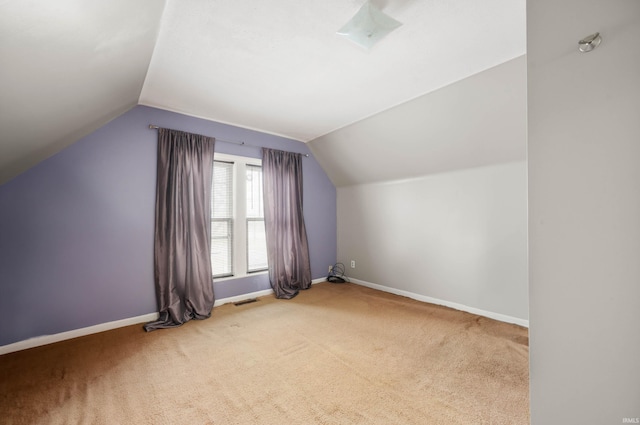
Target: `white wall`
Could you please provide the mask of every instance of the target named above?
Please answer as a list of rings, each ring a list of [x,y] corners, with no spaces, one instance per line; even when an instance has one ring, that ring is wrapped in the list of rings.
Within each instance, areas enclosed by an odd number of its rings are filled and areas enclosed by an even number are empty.
[[[640,418],[640,47],[640,0],[566,0],[537,0],[528,2],[528,144],[530,220],[530,315],[531,423],[535,425],[564,424],[619,424]],[[578,40],[598,30],[604,39],[598,49],[584,55],[578,52]]]
[[[347,275],[352,278],[515,318],[528,320],[526,163],[520,162],[436,174],[413,179],[344,187],[338,189],[338,259],[346,265]],[[350,260],[356,260],[356,269],[350,269]]]
[[[347,265],[347,274],[362,284],[382,285],[388,290],[428,301],[434,301],[522,324],[528,324],[526,185],[526,58],[519,57],[316,139],[308,145],[337,188],[338,259]],[[349,269],[351,259],[356,260],[356,269]]]

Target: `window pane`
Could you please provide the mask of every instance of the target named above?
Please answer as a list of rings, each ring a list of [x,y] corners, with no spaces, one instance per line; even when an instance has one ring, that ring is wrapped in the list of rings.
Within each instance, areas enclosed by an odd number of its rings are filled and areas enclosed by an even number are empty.
[[[233,214],[233,163],[214,161],[213,176],[212,214],[212,218],[232,218]]]
[[[214,277],[229,276],[233,274],[232,265],[232,219],[220,220],[212,220],[211,247],[211,255],[212,271]]]
[[[246,165],[246,191],[247,195],[246,200],[247,230],[247,271],[249,272],[268,269],[267,260],[266,242],[264,222],[264,213],[262,183],[262,167],[253,165]]]
[[[212,242],[211,253],[212,273],[214,277],[227,276],[233,275],[233,269],[232,264],[233,230],[233,163],[214,161],[212,190],[213,194],[211,198],[212,204],[211,210],[212,218],[212,227],[211,234]]]
[[[246,214],[247,218],[264,218],[263,205],[262,178],[262,167],[248,164],[246,167],[246,192],[247,196],[246,203]]]
[[[247,271],[252,272],[262,270],[266,270],[268,267],[265,232],[264,219],[247,219]]]

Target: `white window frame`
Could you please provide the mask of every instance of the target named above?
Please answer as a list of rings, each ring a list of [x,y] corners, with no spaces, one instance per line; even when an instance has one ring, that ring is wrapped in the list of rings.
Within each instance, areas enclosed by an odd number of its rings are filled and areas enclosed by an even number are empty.
[[[219,153],[214,154],[214,161],[221,161],[233,163],[233,228],[232,259],[232,264],[233,276],[228,276],[215,278],[217,282],[236,279],[263,274],[267,274],[269,270],[251,272],[247,272],[247,256],[248,252],[247,241],[246,190],[246,165],[256,165],[262,167],[262,159]]]

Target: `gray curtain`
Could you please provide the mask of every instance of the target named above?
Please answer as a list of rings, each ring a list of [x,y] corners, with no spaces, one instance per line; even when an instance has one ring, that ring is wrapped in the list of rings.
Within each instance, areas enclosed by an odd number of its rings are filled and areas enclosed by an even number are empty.
[[[302,159],[301,154],[262,148],[262,164],[267,252],[270,284],[274,291],[277,298],[290,299],[297,295],[299,290],[309,288],[311,284],[310,262],[306,230],[303,216]]]
[[[178,326],[192,319],[204,319],[210,317],[214,301],[210,254],[211,202],[211,190],[215,139],[204,136],[160,128],[158,132],[158,151],[156,197],[154,262],[155,268],[154,274],[160,314],[159,320],[144,325],[146,331]]]

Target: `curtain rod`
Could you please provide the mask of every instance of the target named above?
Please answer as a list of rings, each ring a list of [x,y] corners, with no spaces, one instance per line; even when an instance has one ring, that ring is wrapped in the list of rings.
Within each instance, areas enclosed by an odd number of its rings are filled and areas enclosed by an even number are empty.
[[[216,138],[216,141],[220,141],[222,142],[234,144],[242,146],[256,147],[260,147],[253,145],[249,145],[242,141],[230,141]],[[150,124],[148,129],[157,129],[162,128],[157,125]],[[299,154],[306,157],[307,157],[311,156],[308,154]]]

